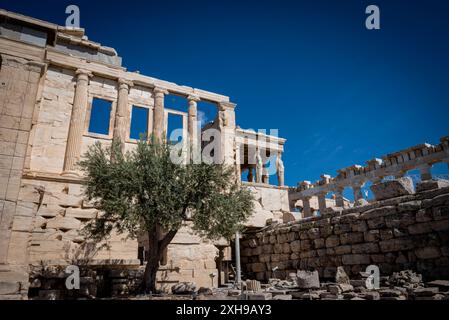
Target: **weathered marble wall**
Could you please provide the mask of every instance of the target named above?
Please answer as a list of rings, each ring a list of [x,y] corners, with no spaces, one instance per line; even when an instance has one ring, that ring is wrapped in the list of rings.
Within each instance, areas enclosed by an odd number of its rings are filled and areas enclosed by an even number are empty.
[[[288,191],[286,188],[274,186],[266,184],[252,183],[245,183],[245,185],[254,195],[254,212],[245,224],[248,227],[256,227],[258,228],[265,227],[267,220],[282,222],[286,222],[296,219],[291,212],[290,214],[289,206]]]
[[[247,233],[241,243],[243,268],[248,277],[263,280],[273,277],[272,268],[279,267],[274,277],[279,277],[299,269],[317,269],[322,277],[329,278],[334,277],[337,266],[344,266],[348,273],[357,274],[371,264],[379,265],[381,273],[387,274],[404,269],[413,269],[428,277],[449,277],[449,187],[424,191],[414,194],[376,202],[364,206],[338,211],[331,209],[323,216],[274,226],[257,233]]]

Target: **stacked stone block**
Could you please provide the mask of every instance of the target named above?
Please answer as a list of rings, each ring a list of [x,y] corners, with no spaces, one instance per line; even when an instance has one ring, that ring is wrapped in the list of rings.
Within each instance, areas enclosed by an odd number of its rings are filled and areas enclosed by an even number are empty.
[[[376,202],[364,206],[347,209],[330,209],[322,216],[275,226],[257,233],[247,234],[242,242],[242,263],[248,277],[260,280],[267,280],[272,277],[281,277],[300,269],[317,269],[321,277],[328,278],[334,277],[337,266],[343,266],[352,275],[356,275],[372,264],[378,265],[382,274],[387,274],[406,269],[414,269],[428,278],[449,277],[449,187],[437,189],[424,191],[419,193]]]

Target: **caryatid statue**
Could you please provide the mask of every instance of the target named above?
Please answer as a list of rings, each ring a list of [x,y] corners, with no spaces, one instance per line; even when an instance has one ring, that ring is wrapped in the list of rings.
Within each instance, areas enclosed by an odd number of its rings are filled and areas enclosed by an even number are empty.
[[[284,166],[283,162],[281,158],[281,154],[279,151],[277,154],[276,160],[276,164],[278,183],[279,186],[284,186]]]
[[[256,182],[258,183],[262,183],[263,169],[263,162],[262,158],[260,154],[260,150],[258,149],[257,148],[256,157]]]

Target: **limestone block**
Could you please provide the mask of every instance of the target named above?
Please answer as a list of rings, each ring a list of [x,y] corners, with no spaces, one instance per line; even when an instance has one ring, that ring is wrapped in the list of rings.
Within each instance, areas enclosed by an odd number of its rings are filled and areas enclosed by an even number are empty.
[[[433,219],[437,221],[449,219],[449,207],[447,206],[443,206],[445,207],[434,207],[432,211],[433,211]]]
[[[320,288],[320,284],[318,271],[307,271],[299,270],[297,273],[297,284],[299,288],[304,289],[318,289]]]
[[[8,263],[13,264],[26,264],[28,258],[27,253],[28,243],[30,236],[28,232],[12,231],[11,233],[8,251]]]
[[[415,223],[415,214],[413,213],[400,213],[402,214],[397,214],[385,217],[385,223],[388,228],[405,228],[410,225]]]
[[[19,231],[28,232],[32,230],[34,226],[34,221],[33,217],[25,216],[15,216],[13,222],[12,230],[15,231]]]
[[[66,212],[65,213],[65,217],[69,217],[76,218],[80,220],[90,220],[96,218],[97,216],[98,211],[95,209],[89,209],[71,208],[67,208]]]
[[[254,208],[253,213],[248,219],[245,223],[246,228],[247,227],[256,227],[258,228],[265,227],[268,219],[273,219],[273,213],[267,210],[263,209],[259,202],[257,201],[253,201],[254,205]]]
[[[381,240],[381,235],[379,230],[369,230],[363,234],[363,239],[367,242],[376,242],[380,240]]]
[[[20,284],[19,282],[7,281],[0,281],[0,295],[0,299],[4,299],[1,296],[4,295],[9,295],[18,294],[20,291]]]
[[[393,239],[379,242],[380,248],[382,252],[389,252],[400,251],[409,250],[413,248],[414,244],[412,240],[407,238],[403,239],[399,238],[400,239]]]
[[[332,248],[338,246],[340,243],[340,238],[336,235],[332,236],[331,236],[326,239],[326,247],[328,248]]]
[[[362,264],[362,265],[366,264],[370,264],[370,257],[369,255],[361,254],[349,254],[347,255],[343,255],[342,260],[343,264],[346,265],[358,265]]]
[[[286,190],[282,190],[275,188],[269,188],[261,187],[259,190],[261,197],[261,202],[263,209],[270,211],[289,211],[288,199],[288,195],[286,195]]]
[[[17,203],[16,210],[15,214],[19,216],[23,216],[32,217],[34,216],[38,206],[37,204],[29,202],[18,201]]]
[[[51,205],[43,204],[45,205],[41,205],[41,206],[37,212],[37,215],[40,216],[47,218],[50,218],[58,216],[63,216],[65,211],[65,209],[57,205]]]
[[[48,204],[55,205],[59,205],[69,207],[80,207],[83,199],[80,197],[75,196],[62,193],[55,194],[53,193],[45,192],[43,200],[43,203]]]
[[[422,248],[419,248],[415,250],[415,253],[418,259],[432,259],[440,257],[442,255],[440,249],[437,247],[426,247]]]
[[[379,247],[377,243],[371,242],[370,243],[356,244],[352,245],[352,253],[356,254],[363,253],[378,253],[379,251]]]
[[[412,180],[410,177],[403,177],[395,180],[382,182],[377,184],[373,184],[370,188],[374,195],[377,201],[382,200],[393,198],[401,196],[410,195],[414,193],[414,188]]]
[[[429,190],[438,189],[442,188],[449,187],[449,182],[448,180],[438,179],[436,180],[429,180],[418,182],[416,185],[416,192],[418,193]]]
[[[198,244],[202,242],[201,238],[193,232],[189,226],[184,226],[179,229],[179,230],[175,236],[171,243],[174,244],[180,243],[181,244]]]
[[[70,217],[55,217],[57,218],[50,219],[47,224],[47,228],[50,228],[62,230],[70,230],[74,229],[76,230],[80,229],[81,225],[81,222],[77,219]]]

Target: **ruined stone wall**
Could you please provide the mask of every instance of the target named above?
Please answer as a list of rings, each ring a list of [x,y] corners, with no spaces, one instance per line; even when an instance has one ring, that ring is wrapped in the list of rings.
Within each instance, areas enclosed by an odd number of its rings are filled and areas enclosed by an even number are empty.
[[[299,269],[317,269],[321,277],[328,278],[334,277],[337,266],[343,266],[348,273],[355,275],[371,264],[378,265],[382,274],[386,274],[405,269],[414,269],[428,278],[449,277],[449,187],[445,187],[381,201],[349,209],[330,209],[321,217],[315,217],[285,224],[280,224],[255,233],[247,233],[241,243],[241,251],[244,274],[249,278],[256,278],[260,280],[266,280],[271,277],[282,277]],[[274,275],[271,269],[278,267]]]

